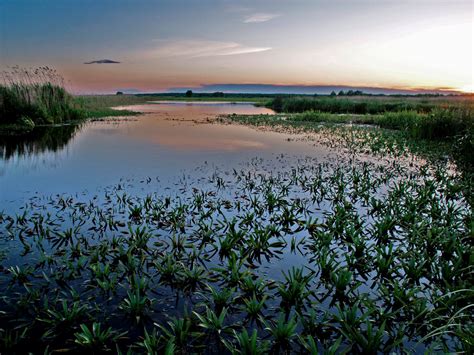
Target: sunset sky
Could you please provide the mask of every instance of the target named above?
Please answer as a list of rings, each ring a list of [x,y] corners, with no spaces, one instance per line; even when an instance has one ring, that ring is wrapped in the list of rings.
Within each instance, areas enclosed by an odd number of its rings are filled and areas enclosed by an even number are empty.
[[[473,89],[474,35],[473,23],[474,13],[472,1],[384,0],[354,0],[220,1],[198,0],[194,1],[114,0],[0,0],[0,70],[15,64],[27,67],[47,65],[57,68],[70,82],[70,87],[76,92],[112,92],[118,90],[158,91],[212,84],[336,85],[367,87],[450,89],[468,91]],[[121,63],[85,63],[107,59]]]

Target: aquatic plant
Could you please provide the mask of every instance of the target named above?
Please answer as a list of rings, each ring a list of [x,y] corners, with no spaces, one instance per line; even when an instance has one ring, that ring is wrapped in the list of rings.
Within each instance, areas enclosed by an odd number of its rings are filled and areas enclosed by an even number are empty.
[[[126,190],[123,183],[112,186],[90,200],[82,196],[54,195],[27,201],[20,211],[4,211],[0,219],[0,242],[9,252],[1,259],[0,274],[0,339],[0,352],[30,352],[34,349],[49,350],[172,353],[227,351],[235,353],[300,352],[335,353],[356,352],[468,351],[473,348],[469,336],[472,329],[472,278],[471,207],[465,193],[468,183],[461,175],[440,165],[419,166],[410,162],[367,162],[352,158],[322,162],[303,157],[296,165],[288,165],[281,156],[283,168],[277,173],[267,169],[262,161],[256,160],[226,175],[218,172],[206,183],[194,186],[176,196],[159,193],[136,194]],[[139,218],[129,211],[137,206],[141,209]],[[218,175],[225,181],[217,192]]]

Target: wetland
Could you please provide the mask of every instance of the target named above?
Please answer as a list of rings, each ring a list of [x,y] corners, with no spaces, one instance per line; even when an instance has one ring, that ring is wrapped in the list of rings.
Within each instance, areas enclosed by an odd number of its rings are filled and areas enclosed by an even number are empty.
[[[0,352],[23,353],[39,349],[43,352],[188,353],[360,353],[472,351],[473,246],[472,177],[447,148],[451,142],[415,140],[401,132],[343,119],[327,123],[314,113],[309,120],[248,103],[164,101],[115,108],[128,114],[55,126],[39,126],[22,136],[4,136],[0,141],[0,250]]]

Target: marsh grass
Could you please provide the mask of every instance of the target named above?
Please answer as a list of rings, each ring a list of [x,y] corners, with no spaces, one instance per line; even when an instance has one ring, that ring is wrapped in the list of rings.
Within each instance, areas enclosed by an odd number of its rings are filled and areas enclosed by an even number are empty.
[[[269,101],[267,105],[277,112],[298,113],[309,111],[316,111],[332,113],[359,114],[377,114],[387,112],[414,111],[422,113],[426,113],[438,107],[443,107],[447,105],[453,105],[453,101],[457,104],[461,104],[463,100],[453,100],[448,98],[426,99],[421,99],[414,97],[371,97],[345,98],[323,97],[309,97],[279,96]]]
[[[150,98],[131,95],[109,95],[73,96],[66,91],[64,79],[53,69],[46,66],[33,69],[27,69],[16,66],[9,70],[1,73],[0,90],[0,135],[21,134],[31,131],[37,126],[55,124],[76,123],[88,118],[96,118],[138,115],[139,112],[128,110],[119,110],[111,108],[117,106],[138,104],[147,102]]]
[[[428,113],[421,113],[412,110],[410,111],[386,112],[376,115],[340,114],[333,114],[325,112],[309,111],[303,113],[288,115],[286,119],[289,121],[302,122],[348,123],[357,124],[375,125],[383,128],[399,130],[407,133],[411,138],[428,139],[432,140],[450,138],[467,134],[472,134],[474,123],[474,110],[467,107],[465,108],[435,108]]]
[[[41,67],[34,69],[26,69],[18,67],[14,67],[9,71],[5,71],[1,74],[2,80],[0,84],[0,124],[22,127],[30,131],[35,125],[54,124],[84,119],[84,113],[74,105],[72,96],[68,93],[64,87],[64,80],[55,70],[48,67]]]
[[[131,116],[140,114],[140,112],[121,109],[122,110],[115,109],[112,107],[143,104],[151,100],[148,96],[124,95],[83,95],[74,97],[74,102],[76,106],[81,108],[84,112],[84,115],[88,118],[116,117],[119,116]]]
[[[456,160],[459,166],[468,171],[472,171],[474,164],[473,152],[474,148],[474,108],[471,104],[442,108],[438,107],[427,113],[421,113],[414,111],[385,112],[381,114],[368,115],[364,114],[338,114],[316,111],[307,111],[302,113],[269,115],[228,115],[218,120],[222,122],[230,121],[250,125],[273,128],[278,130],[304,132],[318,132],[324,135],[324,131],[330,131],[332,136],[336,135],[342,137],[341,141],[347,148],[351,140],[349,136],[353,136],[352,141],[358,141],[357,147],[366,146],[373,152],[379,149],[381,154],[403,152],[408,149],[415,153],[430,157],[442,157],[447,155]]]

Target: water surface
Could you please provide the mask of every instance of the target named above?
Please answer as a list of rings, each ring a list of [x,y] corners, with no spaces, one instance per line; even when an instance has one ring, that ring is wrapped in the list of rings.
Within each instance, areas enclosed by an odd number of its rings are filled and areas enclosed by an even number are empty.
[[[0,201],[18,205],[34,194],[81,193],[91,193],[125,179],[157,179],[165,186],[179,177],[200,167],[208,167],[209,171],[216,167],[231,169],[243,162],[255,157],[270,158],[283,154],[296,155],[324,155],[325,153],[304,142],[290,141],[289,135],[275,132],[263,132],[242,126],[210,123],[219,114],[273,114],[272,110],[256,107],[249,103],[238,104],[211,102],[198,103],[180,102],[165,103],[134,106],[129,108],[145,113],[140,116],[88,122],[80,126],[40,127],[26,137],[13,137],[0,139]]]

